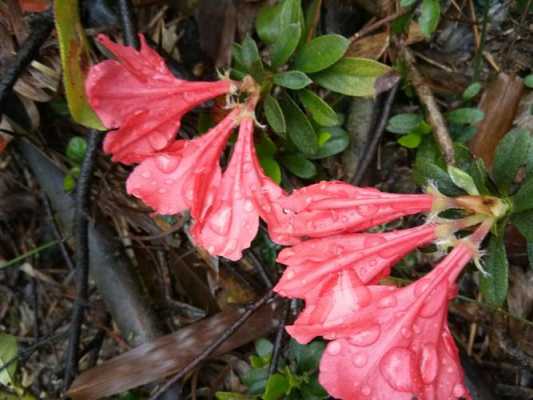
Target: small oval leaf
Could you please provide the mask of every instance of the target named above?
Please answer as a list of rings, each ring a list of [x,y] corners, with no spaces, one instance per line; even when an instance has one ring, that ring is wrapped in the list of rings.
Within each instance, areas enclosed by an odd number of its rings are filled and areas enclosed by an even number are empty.
[[[295,23],[287,25],[283,33],[273,45],[271,51],[271,64],[272,68],[276,69],[285,64],[295,51],[299,43],[301,35],[301,29],[300,24]]]
[[[287,71],[273,75],[273,82],[278,85],[294,90],[302,89],[309,85],[312,81],[307,75],[302,72],[298,71]]]
[[[296,147],[306,155],[314,155],[318,150],[318,143],[317,136],[312,125],[306,115],[292,99],[288,95],[284,95],[280,102],[287,125],[287,131],[289,137]]]
[[[480,280],[480,289],[484,299],[488,303],[494,306],[502,306],[507,297],[508,287],[508,268],[509,266],[505,246],[501,237],[491,236],[487,252],[486,262],[484,267],[488,275],[483,275]]]
[[[285,167],[292,173],[297,176],[304,179],[309,179],[315,176],[317,171],[314,163],[305,158],[302,154],[297,153],[293,154],[285,154],[280,157],[280,160]]]
[[[480,194],[472,177],[466,172],[456,167],[450,165],[446,168],[448,169],[448,173],[454,184],[460,188],[464,190],[469,194],[473,196],[476,196]]]
[[[280,135],[285,138],[285,134],[287,129],[285,119],[281,108],[276,98],[269,94],[265,98],[263,103],[263,107],[266,119],[268,123],[274,132]]]
[[[328,137],[328,138],[319,148],[315,155],[308,157],[311,159],[321,159],[329,157],[338,154],[342,152],[348,147],[349,143],[349,136],[347,132],[343,129],[339,127],[331,127],[323,129],[319,132],[319,136]]]
[[[336,112],[319,96],[310,90],[305,89],[298,92],[298,97],[304,108],[318,124],[325,127],[338,125],[340,121]]]
[[[349,46],[350,41],[341,35],[330,34],[317,37],[304,45],[297,55],[294,64],[295,69],[308,73],[313,73],[321,71],[329,67],[342,58]]]

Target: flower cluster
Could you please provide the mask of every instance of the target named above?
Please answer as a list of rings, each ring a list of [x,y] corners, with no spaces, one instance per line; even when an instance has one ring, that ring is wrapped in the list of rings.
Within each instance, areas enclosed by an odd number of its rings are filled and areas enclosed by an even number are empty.
[[[213,254],[237,261],[256,235],[261,218],[267,225],[271,238],[278,243],[290,246],[280,252],[278,261],[288,266],[274,290],[283,296],[305,300],[305,309],[287,332],[302,344],[320,336],[330,341],[320,364],[320,381],[330,394],[339,399],[412,400],[442,400],[468,398],[456,347],[446,323],[447,303],[456,293],[455,281],[462,269],[477,253],[479,244],[490,228],[492,220],[477,214],[458,220],[441,220],[436,216],[440,211],[455,207],[464,207],[468,199],[450,199],[434,191],[426,194],[390,194],[371,188],[359,188],[339,181],[322,182],[294,191],[289,195],[265,175],[259,164],[254,145],[254,111],[259,94],[247,85],[225,79],[215,82],[188,82],[174,77],[158,54],[148,47],[142,35],[140,50],[118,45],[101,34],[97,40],[117,57],[92,66],[86,85],[89,101],[110,132],[105,136],[104,149],[117,162],[136,165],[127,182],[127,191],[161,214],[173,214],[189,210],[194,223],[190,230],[196,243]],[[401,258],[416,248],[433,242],[452,244],[453,250],[424,279],[403,288],[378,284]],[[233,106],[219,123],[205,134],[189,140],[175,138],[183,115],[207,100],[236,92],[247,99]],[[408,229],[377,233],[363,232],[370,228],[416,213],[429,213],[434,216],[424,225]],[[233,131],[239,129],[228,164],[222,172],[220,158]],[[454,232],[476,226],[477,230],[466,238],[455,240]]]

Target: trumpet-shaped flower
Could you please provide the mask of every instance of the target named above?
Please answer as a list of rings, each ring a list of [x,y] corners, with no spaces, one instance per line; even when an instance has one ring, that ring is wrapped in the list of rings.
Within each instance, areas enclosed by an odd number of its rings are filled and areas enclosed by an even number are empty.
[[[306,343],[318,334],[334,340],[328,344],[320,364],[320,382],[333,397],[352,400],[366,399],[385,400],[391,399],[410,400],[414,398],[428,400],[441,400],[469,398],[463,383],[463,375],[456,347],[450,335],[447,323],[447,303],[456,292],[455,281],[460,272],[476,253],[476,246],[468,239],[461,242],[454,249],[432,272],[422,279],[404,288],[381,286],[356,287],[352,294],[354,301],[360,306],[357,312],[347,305],[343,313],[339,307],[335,320],[330,320],[325,324],[296,324],[287,328],[290,334],[301,343]]]
[[[380,233],[359,233],[335,235],[325,238],[308,240],[282,250],[279,255],[277,261],[288,266],[274,289],[278,293],[287,297],[306,299],[307,306],[314,308],[320,303],[320,314],[330,314],[326,310],[330,309],[336,302],[341,301],[338,297],[345,293],[350,297],[350,290],[342,289],[342,282],[351,285],[376,284],[383,277],[388,275],[392,266],[408,253],[418,247],[430,243],[437,238],[437,229],[446,232],[445,225],[440,226],[432,224],[427,224],[416,228]],[[308,314],[304,312],[302,316]]]
[[[221,255],[232,260],[238,260],[242,255],[242,250],[250,246],[251,242],[257,234],[260,215],[271,227],[278,224],[277,218],[281,213],[280,207],[276,205],[275,200],[284,194],[282,190],[263,173],[257,159],[253,139],[253,118],[249,115],[241,120],[238,139],[234,147],[232,156],[214,197],[213,203],[206,213],[195,225],[192,232],[197,244],[205,248],[212,254]]]
[[[344,232],[357,232],[407,215],[429,211],[436,207],[445,207],[445,198],[439,195],[429,194],[414,195],[385,193],[373,188],[361,188],[337,181],[331,181],[311,185],[295,191],[289,196],[281,200],[281,205],[287,214],[287,223],[280,226],[277,232],[281,235],[296,238],[301,238],[305,237],[314,238],[327,236]]]
[[[140,35],[141,43],[140,50],[114,43],[106,35],[98,35],[98,41],[116,56],[118,60],[107,60],[91,67],[86,83],[86,90],[90,104],[107,128],[119,128],[107,134],[104,141],[104,151],[112,156],[114,161],[128,164],[141,162],[147,157],[166,149],[174,141],[183,115],[205,101],[232,91],[232,83],[228,79],[214,82],[191,82],[175,78],[167,68],[163,59],[147,45],[144,37]]]

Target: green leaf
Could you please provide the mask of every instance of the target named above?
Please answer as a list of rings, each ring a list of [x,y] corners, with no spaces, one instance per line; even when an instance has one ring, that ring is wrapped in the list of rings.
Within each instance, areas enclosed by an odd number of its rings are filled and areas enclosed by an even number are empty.
[[[310,90],[305,89],[298,92],[298,97],[304,108],[319,125],[328,127],[329,126],[334,126],[339,124],[339,119],[336,112],[319,96]]]
[[[276,183],[280,185],[282,176],[281,173],[281,169],[277,161],[271,157],[259,157],[259,161],[262,168],[265,174],[272,179]]]
[[[280,32],[280,26],[281,22],[280,18],[283,4],[280,2],[272,6],[266,5],[261,8],[256,19],[256,30],[259,37],[265,44],[273,44],[279,36]]]
[[[215,396],[217,400],[252,400],[256,399],[256,397],[243,394],[235,392],[217,392],[216,391]]]
[[[476,196],[480,194],[477,188],[473,178],[466,172],[458,168],[448,164],[448,173],[453,183],[460,188],[464,190],[469,194],[473,196]]]
[[[288,136],[297,148],[305,154],[312,156],[318,151],[318,145],[317,136],[312,125],[307,117],[294,101],[286,93],[281,99],[280,105],[281,105],[287,126]]]
[[[482,87],[481,83],[478,82],[474,82],[467,87],[463,93],[462,98],[463,96],[463,100],[467,101],[472,99],[476,97],[479,93]]]
[[[5,368],[2,368],[10,361],[17,356],[18,348],[17,341],[15,337],[11,335],[0,333],[0,384],[5,386],[12,387],[16,385],[15,379],[15,375],[18,365],[17,361],[12,362],[10,365]]]
[[[275,133],[279,134],[285,138],[285,134],[287,130],[286,122],[280,105],[276,98],[269,94],[265,98],[263,103],[263,107],[266,119],[269,125]]]
[[[330,132],[325,131],[321,131],[319,132],[318,133],[318,143],[319,147],[323,146],[331,137],[332,136]]]
[[[504,193],[508,193],[510,187],[514,181],[520,167],[526,165],[528,156],[530,142],[529,133],[526,129],[514,129],[505,135],[499,143],[495,151],[492,173],[495,182],[498,188]]]
[[[467,169],[467,171],[474,181],[477,188],[482,195],[489,195],[490,191],[487,186],[488,177],[488,173],[485,166],[483,159],[475,159],[470,165]]]
[[[256,144],[256,151],[258,156],[261,157],[272,157],[277,152],[277,148],[276,144],[272,141],[268,135],[264,134],[261,134],[259,140]]]
[[[474,125],[481,121],[484,117],[484,112],[477,108],[460,108],[450,112],[446,114],[446,118],[448,122],[457,124],[462,125]]]
[[[313,73],[321,71],[329,67],[334,64],[342,58],[349,46],[350,41],[341,35],[331,34],[317,37],[304,45],[297,55],[294,64],[295,69],[308,73]]]
[[[420,144],[422,140],[421,136],[415,133],[410,133],[408,134],[403,136],[398,139],[397,141],[401,146],[412,149],[417,148]]]
[[[63,182],[64,191],[68,193],[69,193],[73,192],[76,186],[76,181],[75,177],[71,174],[69,173],[70,174],[65,175]]]
[[[480,280],[480,289],[484,299],[488,303],[494,306],[502,306],[507,297],[508,287],[508,261],[505,247],[502,236],[498,237],[492,236],[489,241],[488,252],[486,259],[485,268],[488,275],[486,276],[482,276]]]
[[[348,133],[343,129],[339,127],[328,127],[330,128],[325,128],[319,131],[319,136],[325,137],[326,134],[329,135],[329,139],[325,143],[321,144],[317,152],[313,155],[308,157],[311,159],[321,159],[329,157],[340,153],[344,151],[348,146],[350,141]]]
[[[248,392],[253,395],[262,394],[265,389],[266,384],[269,372],[269,366],[261,368],[252,368],[246,372],[242,378],[242,382],[248,387]]]
[[[426,38],[430,38],[433,33],[436,29],[438,25],[440,18],[441,11],[440,6],[440,0],[423,0],[421,7],[421,14],[418,21],[420,26],[420,29],[422,33]]]
[[[303,33],[303,39],[309,41],[313,37],[320,19],[321,8],[322,4],[322,0],[312,0],[309,4],[306,10],[305,21],[305,30]]]
[[[400,6],[406,8],[404,7],[408,7],[412,5],[417,1],[415,0],[400,0]]]
[[[278,373],[274,373],[276,374],[271,375],[267,382],[265,390],[263,397],[264,400],[277,400],[281,398],[288,393],[290,387],[288,378]]]
[[[402,113],[394,116],[389,119],[386,129],[390,132],[400,134],[405,134],[409,133],[418,127],[423,120],[423,116],[419,114],[413,113]]]
[[[349,96],[358,96],[367,97],[374,96],[376,92],[375,86],[377,78],[391,71],[390,67],[373,60],[359,58],[345,57],[331,67],[323,71],[313,75],[312,79],[321,86],[332,91]]]
[[[69,140],[66,150],[66,156],[72,161],[78,164],[80,164],[84,159],[87,147],[87,142],[83,137],[75,136]]]
[[[270,356],[273,350],[273,344],[269,341],[263,338],[260,339],[259,339],[255,342],[255,346],[256,352],[259,356],[264,357]]]
[[[527,211],[514,214],[511,217],[511,222],[527,240],[529,242],[533,242],[533,210],[529,210],[531,211]]]
[[[533,74],[529,74],[531,75],[527,75],[524,79],[524,85],[529,88],[533,88]]]
[[[450,196],[457,196],[465,193],[455,185],[445,170],[435,164],[431,161],[417,158],[414,173],[416,183],[422,186],[425,186],[431,183],[435,184],[441,193]]]
[[[320,359],[325,348],[325,342],[318,340],[316,340],[306,345],[300,344],[293,339],[291,339],[289,345],[289,358],[295,360],[298,373],[311,372],[318,370]]]
[[[292,154],[283,154],[280,158],[280,160],[285,167],[292,173],[297,176],[304,179],[309,179],[315,176],[317,171],[314,163],[305,158],[302,154],[298,153],[294,153]]]
[[[532,270],[533,268],[533,242],[528,242],[527,245],[527,250],[529,265]]]
[[[278,73],[273,76],[273,82],[278,85],[284,87],[294,90],[302,89],[309,85],[312,82],[307,75],[302,72],[298,71],[287,71],[285,72]]]
[[[263,66],[259,52],[256,42],[252,39],[250,35],[247,35],[243,41],[241,45],[240,53],[240,57],[241,61],[248,71],[256,78],[260,78],[263,71]]]
[[[87,77],[90,64],[89,48],[85,33],[80,21],[79,8],[78,0],[56,0],[54,4],[55,21],[59,44],[63,79],[66,95],[68,107],[71,115],[74,121],[84,126],[100,130],[105,130],[105,128],[95,113],[89,105],[85,90],[85,82]]]
[[[287,26],[282,34],[273,45],[271,51],[271,64],[272,68],[276,69],[285,64],[295,51],[299,43],[301,36],[301,26],[297,23],[292,23]]]
[[[513,202],[513,211],[518,213],[519,212],[528,210],[533,208],[533,176],[530,176],[524,183],[520,188],[516,194],[511,198]]]

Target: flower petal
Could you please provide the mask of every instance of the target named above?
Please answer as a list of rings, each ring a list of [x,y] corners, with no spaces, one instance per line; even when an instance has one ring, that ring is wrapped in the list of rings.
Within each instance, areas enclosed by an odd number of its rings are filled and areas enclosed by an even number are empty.
[[[104,35],[99,35],[98,40],[118,57],[118,61],[108,60],[91,67],[86,83],[86,89],[90,103],[107,128],[120,128],[108,133],[104,141],[104,151],[113,155],[113,160],[129,164],[138,162],[166,148],[174,139],[180,125],[180,119],[187,112],[207,100],[228,92],[232,83],[227,80],[212,82],[190,82],[177,79],[172,75],[159,55],[147,45],[144,37],[140,35],[141,43],[140,50],[114,43]]]
[[[286,223],[275,229],[277,234],[293,237],[321,237],[344,232],[355,232],[396,219],[403,216],[431,210],[434,196],[427,194],[419,195],[397,194],[384,193],[375,189],[365,188],[360,188],[341,182],[322,182],[295,191],[289,196],[281,200],[280,204],[288,214]]]
[[[436,238],[435,225],[429,224],[414,228],[383,233],[365,233],[343,234],[320,239],[312,239],[282,250],[279,255],[277,261],[288,266],[274,289],[278,293],[287,297],[306,298],[306,304],[323,301],[315,296],[317,285],[331,274],[333,275],[345,270],[353,270],[362,285],[376,283],[383,277],[388,275],[392,266],[412,250],[431,242]]]
[[[225,119],[205,134],[190,141],[176,141],[165,150],[148,158],[135,168],[127,180],[127,192],[141,199],[160,214],[174,214],[190,208],[193,218],[200,218],[212,202],[221,174],[219,163],[219,159],[227,140],[237,123],[236,118],[241,110],[235,109],[232,113],[228,114]]]

